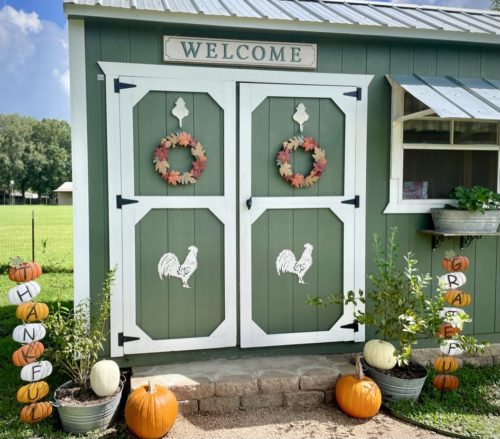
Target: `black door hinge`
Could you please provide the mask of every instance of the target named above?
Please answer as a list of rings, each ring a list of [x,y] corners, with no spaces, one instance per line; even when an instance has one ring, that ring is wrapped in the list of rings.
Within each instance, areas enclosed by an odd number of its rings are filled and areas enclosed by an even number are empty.
[[[140,337],[129,336],[125,336],[121,331],[119,334],[118,332],[118,346],[124,346],[124,343],[127,342],[135,341],[140,339]]]
[[[121,209],[123,205],[129,204],[138,203],[138,200],[127,199],[123,198],[122,197],[121,195],[117,195],[116,198],[117,209]]]
[[[355,91],[349,92],[344,93],[345,96],[355,97],[358,101],[361,100],[362,100],[362,90],[359,86]]]
[[[115,93],[120,93],[121,88],[122,89],[133,88],[137,86],[136,84],[132,84],[128,83],[120,82],[119,78],[115,78],[114,81],[114,89]]]
[[[359,331],[359,324],[357,320],[354,320],[353,323],[349,324],[348,324],[341,326],[341,328],[348,329],[353,329],[355,333]]]
[[[359,208],[360,204],[360,199],[359,195],[356,195],[353,199],[345,200],[340,203],[345,204],[350,204],[354,205],[355,208]]]

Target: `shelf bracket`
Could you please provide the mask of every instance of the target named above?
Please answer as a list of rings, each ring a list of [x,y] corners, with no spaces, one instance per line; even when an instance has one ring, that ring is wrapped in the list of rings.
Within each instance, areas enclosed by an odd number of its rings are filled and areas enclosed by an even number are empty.
[[[468,247],[474,240],[475,239],[480,239],[483,237],[479,235],[468,235],[466,236],[461,236],[460,239],[460,249],[463,250],[463,249]]]
[[[432,237],[432,251],[434,251],[438,248],[439,248],[442,242],[444,241],[445,237],[441,235],[437,235],[433,234]]]

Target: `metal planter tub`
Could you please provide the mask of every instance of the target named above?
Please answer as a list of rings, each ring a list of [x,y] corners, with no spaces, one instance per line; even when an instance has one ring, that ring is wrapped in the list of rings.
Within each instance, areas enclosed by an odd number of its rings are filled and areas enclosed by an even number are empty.
[[[439,208],[441,209],[431,209],[431,213],[434,225],[436,231],[446,233],[480,234],[481,233],[493,233],[497,231],[500,223],[500,210],[487,210],[484,214],[480,212],[454,209]]]
[[[385,402],[407,400],[416,401],[419,397],[427,377],[427,373],[423,378],[411,378],[405,379],[391,376],[381,373],[377,369],[370,366],[363,360],[363,367],[365,370],[366,375],[375,381],[379,387],[382,393],[382,397]]]
[[[124,386],[123,382],[120,383],[120,391],[112,398],[100,404],[91,406],[75,406],[63,405],[57,400],[56,395],[59,389],[69,385],[72,381],[68,381],[59,387],[54,393],[55,405],[58,410],[63,428],[65,432],[80,434],[95,430],[108,428],[113,422],[119,406]]]

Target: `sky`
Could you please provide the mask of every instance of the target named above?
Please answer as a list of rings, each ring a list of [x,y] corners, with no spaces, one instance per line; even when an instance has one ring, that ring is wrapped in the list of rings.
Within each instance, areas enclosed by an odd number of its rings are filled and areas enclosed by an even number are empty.
[[[58,118],[70,122],[68,53],[67,34],[67,21],[63,13],[62,0],[0,0],[0,114],[17,113],[38,118]],[[414,3],[430,5],[488,9],[491,0],[381,0],[396,3]]]

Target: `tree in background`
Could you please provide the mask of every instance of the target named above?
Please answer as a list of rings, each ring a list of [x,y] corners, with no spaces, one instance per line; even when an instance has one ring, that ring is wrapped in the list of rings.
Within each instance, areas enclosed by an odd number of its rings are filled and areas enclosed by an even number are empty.
[[[71,178],[71,149],[70,128],[67,122],[54,119],[43,119],[42,121],[36,122],[33,128],[31,140],[33,145],[33,155],[32,166],[29,179],[29,185],[39,196],[44,195],[50,196],[54,190],[63,183]]]
[[[14,189],[21,191],[24,199],[26,190],[31,189],[39,195],[49,195],[62,183],[71,179],[70,126],[64,121],[49,119],[38,121],[32,118],[14,114],[12,115],[0,115],[0,191],[10,193],[12,180],[14,184]]]
[[[9,192],[11,188],[11,181],[14,181],[14,188],[20,190],[24,194],[28,187],[27,184],[29,163],[33,146],[31,140],[32,128],[35,123],[35,119],[28,117],[22,117],[18,115],[0,115],[0,188],[5,192]]]
[[[492,0],[491,4],[491,8],[494,10],[500,11],[500,0]]]

